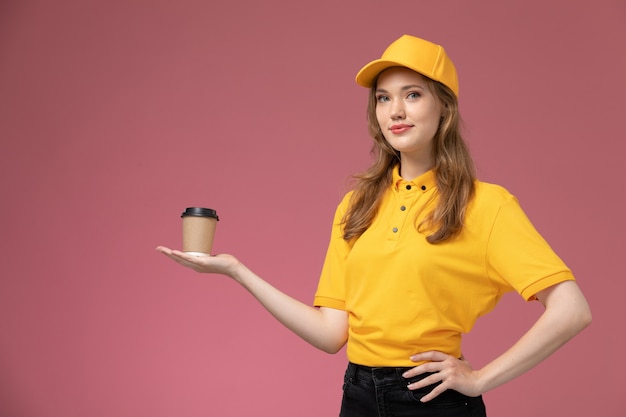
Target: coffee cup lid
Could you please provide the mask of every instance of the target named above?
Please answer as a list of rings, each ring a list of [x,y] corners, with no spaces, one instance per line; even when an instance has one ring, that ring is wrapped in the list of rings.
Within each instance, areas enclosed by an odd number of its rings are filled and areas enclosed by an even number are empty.
[[[219,217],[214,209],[198,207],[188,207],[181,215],[181,217],[187,216],[208,217],[212,217],[219,221]]]

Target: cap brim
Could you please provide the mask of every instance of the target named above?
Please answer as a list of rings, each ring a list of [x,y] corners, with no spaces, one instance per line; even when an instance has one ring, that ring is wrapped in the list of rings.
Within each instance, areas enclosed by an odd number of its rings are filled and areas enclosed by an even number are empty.
[[[404,64],[394,61],[378,59],[371,62],[364,66],[357,74],[355,79],[356,83],[364,87],[371,88],[377,76],[384,70],[391,67],[401,66],[405,66]]]

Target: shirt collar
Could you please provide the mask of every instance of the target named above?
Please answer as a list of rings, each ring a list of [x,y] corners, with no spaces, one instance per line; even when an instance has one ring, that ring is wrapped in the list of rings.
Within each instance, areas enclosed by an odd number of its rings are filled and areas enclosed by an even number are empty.
[[[392,174],[393,178],[392,182],[394,191],[398,191],[401,187],[406,188],[407,184],[423,192],[433,189],[436,185],[436,179],[435,174],[433,169],[432,169],[417,177],[409,181],[401,177],[399,173],[399,164],[393,168]]]

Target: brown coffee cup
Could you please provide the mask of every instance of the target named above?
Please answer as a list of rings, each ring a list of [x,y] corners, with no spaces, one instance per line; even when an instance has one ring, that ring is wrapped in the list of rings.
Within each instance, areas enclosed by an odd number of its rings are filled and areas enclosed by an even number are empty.
[[[217,222],[219,219],[215,210],[207,208],[195,207],[188,207],[182,214],[182,229],[183,251],[194,256],[209,256],[212,248]]]

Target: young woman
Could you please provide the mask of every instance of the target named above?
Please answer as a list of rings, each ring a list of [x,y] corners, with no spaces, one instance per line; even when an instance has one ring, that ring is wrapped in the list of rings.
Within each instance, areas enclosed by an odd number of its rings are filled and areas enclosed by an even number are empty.
[[[196,257],[161,246],[156,249],[179,263],[200,272],[225,274],[240,283],[278,320],[309,343],[329,353],[335,353],[347,343],[348,364],[340,417],[396,416],[485,416],[482,394],[528,371],[555,351],[592,321],[589,307],[572,274],[530,223],[515,198],[501,187],[477,181],[467,148],[460,134],[458,103],[458,83],[455,67],[441,46],[406,34],[388,46],[382,57],[367,64],[356,76],[357,83],[371,89],[368,107],[370,133],[374,140],[375,163],[358,178],[356,189],[346,195],[337,208],[330,242],[313,307],[300,302],[275,289],[231,255]],[[545,312],[519,341],[481,369],[473,369],[461,354],[461,334],[469,332],[478,317],[492,310],[504,292],[516,291],[527,300],[537,300],[545,306]]]

